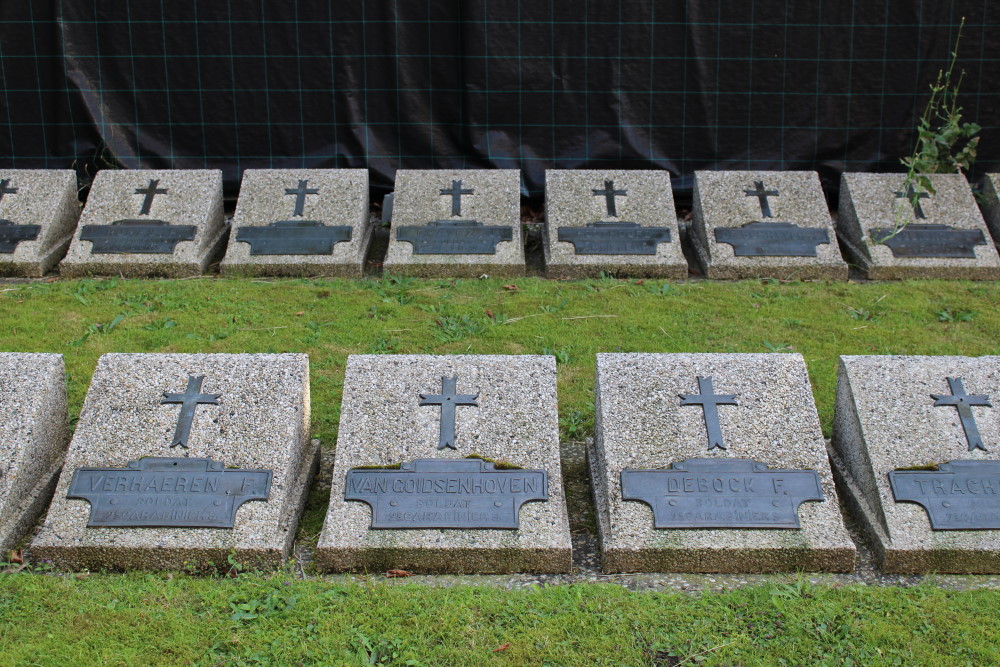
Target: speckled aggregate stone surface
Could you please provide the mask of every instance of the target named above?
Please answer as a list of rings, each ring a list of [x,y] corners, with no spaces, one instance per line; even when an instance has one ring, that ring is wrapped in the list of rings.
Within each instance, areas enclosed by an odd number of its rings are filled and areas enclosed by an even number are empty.
[[[0,201],[0,220],[10,221],[18,225],[40,225],[38,236],[33,240],[22,240],[16,246],[13,253],[0,253],[0,275],[31,277],[41,277],[59,261],[69,246],[80,211],[77,195],[76,173],[71,170],[0,170],[0,180],[8,180],[7,188],[17,188],[17,193],[5,193]]]
[[[954,460],[1000,460],[1000,357],[912,356],[841,356],[840,362],[832,446],[836,471],[850,506],[884,571],[891,573],[951,572],[956,573],[1000,573],[1000,530],[931,530],[926,509],[912,502],[895,503],[887,473],[897,469],[942,463]],[[995,407],[975,406],[971,408],[987,451],[970,451],[956,407],[935,406],[931,394],[951,395],[947,377],[961,378],[967,394],[987,394]]]
[[[841,256],[832,222],[818,176],[813,171],[696,171],[695,177],[691,239],[699,261],[708,279],[738,279],[768,277],[783,279],[830,279],[847,280],[849,269]],[[830,243],[816,244],[816,256],[770,256],[764,257],[736,256],[732,244],[716,242],[715,230],[721,228],[738,228],[753,222],[790,222],[802,228],[815,228],[827,230]],[[761,181],[767,190],[777,190],[780,195],[767,197],[772,217],[763,217],[760,201],[757,196],[747,196],[745,190],[755,190],[755,181]]]
[[[64,365],[62,354],[0,353],[0,550],[11,549],[34,524],[50,498],[69,440]]]
[[[856,548],[845,529],[803,357],[797,354],[597,354],[595,439],[589,458],[598,525],[601,536],[603,569],[608,572],[650,571],[663,572],[704,572],[849,571],[854,567]],[[652,509],[646,503],[622,500],[620,475],[623,469],[665,468],[691,458],[752,459],[777,469],[816,470],[820,477],[825,501],[801,503],[798,510],[801,529],[654,529]],[[680,406],[680,394],[699,394],[697,378],[711,376],[716,394],[737,394],[738,406],[718,406],[719,421],[727,449],[709,449],[701,405]]]
[[[646,170],[546,170],[546,221],[543,245],[547,275],[554,277],[583,278],[600,276],[602,272],[623,276],[685,278],[688,274],[688,266],[682,252],[670,181],[669,172]],[[558,240],[559,228],[585,227],[595,222],[632,222],[644,227],[665,227],[670,229],[671,243],[658,243],[655,255],[597,255],[577,254],[572,243]],[[609,216],[605,196],[594,196],[593,190],[603,190],[607,181],[613,181],[615,190],[625,190],[627,194],[615,196],[616,217]]]
[[[926,219],[917,219],[907,198],[897,198],[894,193],[903,189],[906,174],[882,174],[844,173],[842,177],[837,229],[853,263],[858,265],[869,279],[883,280],[917,278],[1000,280],[1000,259],[967,181],[962,174],[936,174],[929,176],[936,193],[919,201]],[[988,243],[974,247],[975,258],[941,258],[895,257],[888,246],[874,243],[871,238],[871,229],[894,229],[897,223],[946,224],[956,229],[981,230]]]
[[[246,170],[243,176],[229,245],[220,270],[225,275],[306,275],[361,276],[373,226],[369,222],[368,172],[364,169],[284,169],[280,170]],[[351,226],[352,230],[350,241],[335,243],[332,253],[319,255],[250,255],[250,243],[236,240],[241,227],[266,226],[275,221],[297,221],[318,221],[328,226]],[[297,196],[286,194],[287,189],[297,189],[300,180],[306,180],[308,189],[316,189],[319,193],[306,195],[301,218],[294,215]]]
[[[100,358],[85,400],[50,510],[31,547],[34,560],[50,560],[66,568],[152,569],[225,563],[232,551],[240,561],[260,568],[279,565],[289,552],[316,457],[317,443],[309,441],[309,364],[305,354],[106,354]],[[91,509],[87,500],[67,499],[67,488],[74,472],[81,467],[125,468],[129,462],[148,456],[210,458],[228,467],[273,470],[269,500],[246,502],[237,510],[233,529],[187,528],[87,527]],[[204,376],[201,392],[221,394],[218,405],[197,405],[187,448],[169,448],[181,410],[178,404],[161,404],[164,392],[183,393],[190,375]]]
[[[508,169],[473,170],[412,170],[400,169],[396,175],[389,245],[383,266],[387,272],[427,277],[521,276],[525,274],[525,261],[520,219],[520,171]],[[434,254],[414,255],[412,243],[397,241],[397,229],[402,226],[425,226],[437,220],[475,220],[487,226],[509,226],[512,231],[512,240],[496,243],[496,254]],[[440,190],[451,188],[454,180],[462,180],[462,188],[473,189],[475,194],[461,196],[461,216],[452,216],[452,196],[440,195]]]
[[[987,174],[984,180],[983,187],[983,196],[980,202],[982,212],[986,223],[995,244],[1000,240],[1000,174]]]
[[[566,572],[571,568],[571,543],[560,467],[555,358],[538,356],[493,356],[351,355],[347,364],[329,508],[315,554],[318,567],[325,570],[375,571],[396,568],[417,572],[469,573]],[[370,530],[371,511],[367,503],[344,500],[346,471],[359,466],[387,466],[424,458],[462,458],[473,454],[548,473],[548,501],[524,503],[520,510],[520,529],[456,529]],[[420,394],[440,394],[443,377],[457,377],[457,393],[478,394],[478,406],[456,407],[456,450],[437,450],[441,409],[437,406],[419,406]]]
[[[188,277],[202,274],[224,243],[229,230],[225,224],[222,201],[222,172],[218,170],[121,170],[105,169],[97,174],[67,255],[60,265],[60,274],[71,277],[102,275]],[[178,241],[172,254],[143,253],[92,253],[93,242],[80,240],[83,228],[88,225],[110,225],[117,220],[145,219],[164,220],[172,225],[193,225],[197,227],[194,241]],[[146,188],[151,180],[159,180],[158,187],[169,190],[166,194],[156,194],[148,215],[139,215],[145,196],[134,192],[138,188]]]

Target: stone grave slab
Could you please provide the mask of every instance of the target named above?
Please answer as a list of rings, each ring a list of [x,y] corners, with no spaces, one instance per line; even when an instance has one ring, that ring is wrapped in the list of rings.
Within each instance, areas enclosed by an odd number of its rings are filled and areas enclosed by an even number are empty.
[[[416,572],[463,573],[566,572],[571,568],[571,544],[560,468],[555,361],[551,356],[505,356],[353,355],[348,358],[329,509],[314,557],[319,568],[334,571],[377,571],[396,568]]]
[[[76,175],[72,170],[0,170],[0,275],[10,276],[41,277],[57,264],[68,248],[79,214]]]
[[[804,361],[799,354],[597,354],[595,440],[588,455],[605,572],[655,571],[701,572],[852,571],[857,551],[845,528]]]
[[[987,174],[984,180],[983,187],[983,195],[980,201],[981,210],[983,214],[988,228],[995,244],[1000,240],[1000,174]]]
[[[841,255],[818,175],[810,171],[697,171],[695,177],[691,238],[705,277],[722,279],[771,278],[794,280],[848,279],[848,268]]]
[[[60,265],[61,274],[68,276],[103,275],[184,277],[200,275],[223,249],[229,230],[223,216],[222,193],[222,174],[220,170],[102,170],[96,176],[67,256]]]
[[[427,277],[520,276],[526,272],[520,218],[520,170],[499,169],[479,170],[397,170],[391,215],[390,240],[383,266],[386,272]]]
[[[988,234],[986,226],[968,183],[962,174],[936,174],[930,176],[936,194],[917,190],[915,204],[911,199],[904,174],[844,173],[842,177],[837,231],[852,262],[858,265],[870,280],[925,278],[991,280],[1000,279],[1000,257]],[[902,231],[893,236],[897,223],[906,225]]]
[[[303,169],[299,170],[248,170],[244,172],[229,245],[221,266],[223,275],[292,275],[361,276],[372,230],[369,220],[368,174],[365,169]]]
[[[547,274],[554,277],[599,277],[602,272],[621,276],[683,278],[688,276],[688,266],[681,249],[669,173],[664,171],[640,170],[546,170],[546,225],[544,247]]]
[[[309,440],[309,364],[305,354],[106,354],[98,362],[49,512],[32,546],[32,558],[75,569],[149,569],[224,566],[230,554],[250,567],[278,567],[289,554],[311,478],[317,467],[318,442]]]
[[[69,439],[64,366],[62,354],[0,353],[0,552],[15,548],[33,526],[51,498]]]
[[[846,502],[884,572],[905,574],[932,572],[971,573],[1000,573],[1000,357],[918,356],[840,356],[832,447],[834,471]]]

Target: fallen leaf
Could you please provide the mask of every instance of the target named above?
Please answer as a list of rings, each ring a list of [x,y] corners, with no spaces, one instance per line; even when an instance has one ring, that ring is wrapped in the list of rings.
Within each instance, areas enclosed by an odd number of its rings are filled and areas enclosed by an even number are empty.
[[[300,316],[304,315],[304,311],[299,311],[293,314],[296,316]]]
[[[495,652],[500,652],[505,650],[509,648],[510,644],[508,643],[504,643],[497,648],[492,651]]]
[[[23,551],[19,550],[11,550],[8,554],[8,562],[16,564],[23,564]]]
[[[493,314],[491,310],[487,309],[485,310],[485,314],[488,318],[493,319],[495,319],[495,315]]]
[[[645,283],[645,279],[641,279],[634,282],[635,285],[642,285]]]
[[[398,569],[391,569],[386,572],[386,578],[394,578],[407,577],[412,576],[413,573],[409,571]]]
[[[511,291],[518,291],[519,289],[517,285],[515,284],[505,284],[507,285],[503,285],[503,289]]]

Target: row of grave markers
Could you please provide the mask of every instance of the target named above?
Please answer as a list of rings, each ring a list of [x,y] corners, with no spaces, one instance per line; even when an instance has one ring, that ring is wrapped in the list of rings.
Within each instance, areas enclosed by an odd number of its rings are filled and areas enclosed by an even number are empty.
[[[368,173],[364,170],[246,170],[231,230],[223,214],[220,170],[100,171],[81,216],[78,209],[73,171],[0,170],[0,274],[41,276],[59,262],[62,275],[184,276],[201,274],[224,251],[221,273],[243,275],[361,275],[372,235],[368,203]],[[903,174],[843,174],[838,223],[832,221],[816,172],[696,172],[691,240],[703,273],[710,278],[847,279],[849,261],[874,280],[916,277],[1000,279],[1000,257],[990,235],[1000,240],[1000,173],[986,177],[985,220],[963,175],[931,175],[934,194],[903,188]],[[525,259],[520,220],[520,172],[516,170],[398,170],[394,195],[389,196],[382,216],[392,222],[384,269],[396,273],[429,277],[506,276],[525,274]],[[602,274],[682,278],[688,275],[667,171],[550,170],[546,172],[546,226],[544,248],[547,273],[556,277],[588,277]]]
[[[653,571],[738,572],[854,570],[857,550],[842,520],[842,497],[885,572],[1000,573],[1000,405],[1000,357],[843,356],[840,360],[833,439],[827,451],[803,359],[799,354],[597,354],[595,438],[588,455],[604,568],[608,572]],[[223,562],[229,554],[255,567],[274,567],[288,557],[311,478],[317,470],[319,443],[309,438],[309,361],[304,354],[107,354],[100,358],[69,446],[62,355],[0,353],[0,548],[13,548],[52,501],[30,545],[30,558],[72,568],[180,568]],[[572,569],[570,533],[560,468],[555,360],[544,356],[352,355],[347,363],[329,506],[314,557],[320,570],[373,571],[396,568],[422,572],[566,572]]]

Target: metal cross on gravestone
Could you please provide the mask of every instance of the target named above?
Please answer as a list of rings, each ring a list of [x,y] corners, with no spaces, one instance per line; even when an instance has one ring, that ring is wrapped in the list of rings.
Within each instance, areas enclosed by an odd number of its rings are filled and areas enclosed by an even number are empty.
[[[951,406],[956,407],[968,442],[968,452],[977,449],[986,451],[970,406],[992,406],[988,395],[968,395],[965,391],[961,378],[947,378],[952,395],[946,395],[930,394],[935,401],[934,406]]]
[[[182,394],[165,392],[160,404],[181,404],[181,408],[173,440],[169,448],[179,446],[186,449],[197,405],[202,404],[219,405],[220,394],[201,394],[201,387],[205,376],[189,376],[186,392]]]
[[[703,378],[698,376],[699,394],[680,394],[681,405],[702,405],[709,443],[709,451],[715,448],[727,449],[721,431],[717,406],[722,405],[738,405],[735,395],[718,395],[713,392],[712,376]]]
[[[3,199],[4,195],[9,194],[15,194],[18,192],[18,188],[14,187],[14,188],[9,187],[10,179],[2,179],[0,182],[0,201],[4,200]]]
[[[140,194],[145,196],[140,210],[139,215],[146,215],[150,214],[152,204],[156,194],[168,194],[167,188],[158,188],[159,179],[151,179],[146,188],[136,188],[134,194]]]
[[[895,198],[906,198],[912,205],[915,218],[922,219],[927,219],[920,203],[920,199],[926,198],[930,197],[929,193],[923,191],[917,192],[912,183],[907,183],[907,191],[898,191],[894,192]]]
[[[627,196],[627,189],[622,189],[618,190],[614,189],[614,184],[613,180],[605,180],[604,184],[605,186],[603,190],[597,189],[592,189],[593,196],[604,196],[606,200],[607,214],[610,217],[617,217],[615,196]]]
[[[285,195],[292,195],[296,196],[293,217],[304,217],[304,206],[307,195],[320,193],[318,188],[308,188],[308,179],[303,180],[299,180],[297,188],[285,188]]]
[[[755,190],[744,190],[746,196],[750,196],[757,197],[759,201],[762,213],[762,217],[769,218],[773,217],[768,200],[768,196],[779,196],[778,190],[766,190],[762,181],[755,181]]]
[[[452,448],[457,449],[455,445],[455,438],[456,406],[462,405],[467,406],[478,406],[477,399],[479,395],[465,395],[456,393],[457,377],[442,377],[442,393],[438,395],[420,394],[419,406],[432,405],[441,405],[440,431],[438,449]]]
[[[474,195],[474,189],[462,189],[462,180],[453,180],[451,189],[440,189],[440,196],[446,196],[450,195],[452,198],[451,216],[461,216],[461,195]]]

